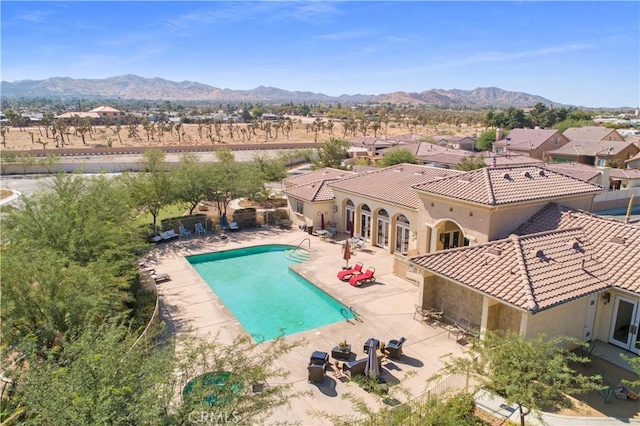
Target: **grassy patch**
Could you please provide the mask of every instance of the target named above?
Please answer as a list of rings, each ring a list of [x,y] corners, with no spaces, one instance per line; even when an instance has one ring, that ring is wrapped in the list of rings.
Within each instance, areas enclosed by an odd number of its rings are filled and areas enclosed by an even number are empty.
[[[188,207],[183,203],[175,203],[177,204],[170,205],[162,209],[159,214],[157,219],[157,223],[160,224],[163,219],[175,217],[180,216],[187,212],[188,212]],[[152,215],[148,213],[145,213],[138,216],[135,220],[136,225],[147,225],[153,223],[153,219]]]

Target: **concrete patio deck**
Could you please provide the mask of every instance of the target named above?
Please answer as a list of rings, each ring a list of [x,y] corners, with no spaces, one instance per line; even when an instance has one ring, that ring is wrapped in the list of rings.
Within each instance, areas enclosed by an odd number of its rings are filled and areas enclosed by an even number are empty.
[[[399,383],[417,396],[428,388],[427,379],[439,371],[443,363],[441,357],[449,353],[461,356],[466,348],[448,336],[446,329],[412,319],[418,298],[418,287],[392,274],[392,256],[375,246],[353,253],[349,265],[359,261],[366,267],[375,266],[376,283],[355,287],[337,279],[336,274],[346,262],[342,258],[342,244],[335,242],[325,242],[302,231],[262,228],[226,234],[228,239],[221,239],[219,234],[186,238],[158,245],[145,256],[145,261],[160,273],[169,273],[172,279],[158,285],[163,317],[168,321],[170,329],[176,335],[195,335],[208,338],[219,332],[219,338],[229,343],[238,335],[247,334],[245,330],[186,260],[184,256],[265,244],[288,244],[296,246],[306,238],[310,238],[311,259],[293,267],[297,272],[347,306],[354,307],[361,321],[350,320],[290,336],[286,339],[306,339],[306,343],[279,360],[277,366],[291,371],[289,379],[295,391],[310,391],[309,395],[291,401],[290,407],[277,409],[267,423],[296,422],[306,425],[330,425],[329,419],[312,416],[310,411],[322,411],[335,415],[354,415],[352,404],[340,397],[348,392],[363,398],[373,410],[382,405],[379,400],[353,383],[336,378],[329,372],[323,384],[311,384],[307,382],[307,366],[310,355],[315,349],[328,352],[342,340],[347,340],[358,357],[364,356],[362,345],[370,336],[385,342],[405,336],[407,340],[403,347],[404,357],[400,360],[391,360],[382,366],[382,375],[390,384]],[[405,377],[410,370],[416,374]],[[402,396],[394,395],[401,401]]]

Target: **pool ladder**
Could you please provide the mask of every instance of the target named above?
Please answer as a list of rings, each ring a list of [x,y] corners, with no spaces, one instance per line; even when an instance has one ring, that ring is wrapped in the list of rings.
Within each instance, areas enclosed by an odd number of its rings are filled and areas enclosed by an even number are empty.
[[[301,249],[302,244],[306,241],[307,241],[309,249],[308,249],[307,253],[310,253],[311,250],[310,245],[310,238],[304,238],[293,251],[289,252],[287,257],[292,258],[293,258],[293,256],[300,247]],[[308,259],[308,255],[303,257],[298,257],[302,260],[306,260]]]

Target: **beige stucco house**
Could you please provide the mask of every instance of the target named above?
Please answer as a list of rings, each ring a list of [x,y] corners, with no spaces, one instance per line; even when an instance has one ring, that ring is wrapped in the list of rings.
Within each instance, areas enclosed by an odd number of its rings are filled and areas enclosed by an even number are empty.
[[[569,141],[578,140],[590,140],[613,141],[625,142],[625,138],[614,129],[598,126],[585,126],[583,127],[575,127],[569,128],[562,133]]]
[[[559,148],[568,143],[569,139],[558,130],[550,129],[512,129],[506,137],[496,140],[493,145],[493,151],[499,154],[504,153],[517,153],[541,160],[543,160],[547,151]]]
[[[313,220],[320,212],[330,217],[339,232],[348,233],[350,226],[373,246],[384,249],[393,254],[393,270],[395,274],[412,282],[420,288],[417,305],[442,310],[447,321],[465,320],[479,325],[482,330],[510,329],[531,338],[539,333],[570,336],[586,340],[599,339],[637,353],[640,349],[638,330],[640,323],[640,226],[601,218],[590,213],[595,196],[604,190],[600,186],[538,165],[486,168],[467,172],[404,164],[322,181],[303,189],[298,185],[285,190],[290,200],[302,200],[314,206],[307,217]]]
[[[575,139],[558,149],[548,151],[547,155],[553,162],[575,162],[599,166],[606,166],[616,163],[623,168],[627,161],[637,155],[640,150],[635,144],[629,142],[613,140],[614,141],[592,139],[586,140]]]

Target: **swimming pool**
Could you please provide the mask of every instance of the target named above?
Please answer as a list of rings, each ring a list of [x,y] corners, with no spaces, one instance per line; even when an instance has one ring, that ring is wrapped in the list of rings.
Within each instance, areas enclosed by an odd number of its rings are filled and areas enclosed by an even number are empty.
[[[272,340],[282,335],[286,336],[335,323],[353,317],[350,309],[290,269],[291,265],[302,261],[290,256],[295,247],[284,245],[264,245],[186,257],[188,261],[252,337],[255,341]]]

